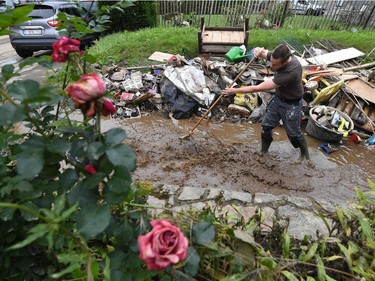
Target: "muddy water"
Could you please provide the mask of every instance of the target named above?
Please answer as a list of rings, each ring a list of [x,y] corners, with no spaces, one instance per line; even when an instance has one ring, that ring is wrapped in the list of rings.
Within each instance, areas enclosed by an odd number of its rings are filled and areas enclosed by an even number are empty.
[[[374,180],[375,168],[375,149],[366,147],[363,143],[358,145],[345,140],[338,147],[338,151],[328,155],[319,149],[320,142],[306,135],[312,160],[315,166],[310,168],[306,163],[299,162],[299,150],[292,147],[287,138],[282,128],[277,128],[274,132],[274,141],[271,146],[269,155],[265,157],[255,154],[259,150],[260,130],[260,124],[218,122],[202,122],[189,138],[181,140],[181,136],[186,136],[199,119],[181,120],[175,120],[167,119],[153,112],[151,116],[139,118],[120,120],[111,120],[106,126],[121,125],[126,130],[128,138],[127,142],[135,150],[137,157],[137,167],[133,174],[133,180],[145,180],[157,185],[166,183],[184,186],[196,186],[204,188],[215,187],[226,189],[247,191],[251,193],[260,192],[271,193],[277,195],[285,194],[329,200],[334,204],[341,204],[355,197],[354,187],[368,188],[367,178]]]

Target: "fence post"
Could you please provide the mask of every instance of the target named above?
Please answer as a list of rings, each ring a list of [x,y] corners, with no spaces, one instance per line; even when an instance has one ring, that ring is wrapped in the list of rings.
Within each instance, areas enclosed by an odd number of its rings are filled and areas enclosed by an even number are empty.
[[[375,9],[375,3],[374,3],[372,8],[371,12],[370,12],[368,17],[364,24],[363,29],[366,29],[367,25],[372,17],[374,13]]]
[[[283,27],[286,17],[288,10],[288,9],[290,2],[289,0],[285,1],[283,9],[282,17],[280,23],[280,27]]]

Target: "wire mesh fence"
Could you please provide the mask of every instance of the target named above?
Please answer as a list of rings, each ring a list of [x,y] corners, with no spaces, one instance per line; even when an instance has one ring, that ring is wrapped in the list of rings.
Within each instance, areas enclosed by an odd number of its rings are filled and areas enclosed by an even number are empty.
[[[199,26],[200,17],[205,17],[205,23],[209,26],[234,26],[241,25],[244,19],[248,16],[250,28],[296,28],[338,30],[367,29],[375,29],[375,1],[371,0],[363,1],[333,0],[246,0],[157,0],[158,25],[163,26],[181,26],[188,25]]]

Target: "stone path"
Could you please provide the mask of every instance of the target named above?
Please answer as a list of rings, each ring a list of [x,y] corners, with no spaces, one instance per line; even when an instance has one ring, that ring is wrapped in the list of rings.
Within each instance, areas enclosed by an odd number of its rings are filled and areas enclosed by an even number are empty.
[[[173,211],[185,211],[191,209],[201,210],[208,207],[212,210],[214,210],[216,215],[225,215],[230,217],[235,222],[235,218],[240,216],[236,210],[237,209],[246,221],[254,215],[260,207],[264,217],[262,228],[263,231],[269,231],[272,226],[274,221],[276,221],[287,227],[289,236],[302,241],[305,235],[310,235],[312,239],[316,239],[318,235],[328,236],[328,231],[323,221],[317,214],[317,212],[324,213],[330,212],[335,212],[336,207],[327,202],[318,202],[311,198],[306,198],[291,196],[275,196],[271,194],[257,193],[253,195],[249,193],[212,188],[182,187],[174,185],[164,185],[157,188],[153,194],[147,197],[147,204],[158,208],[152,210],[152,215],[157,216],[163,212],[163,208]],[[332,222],[327,218],[329,224]]]

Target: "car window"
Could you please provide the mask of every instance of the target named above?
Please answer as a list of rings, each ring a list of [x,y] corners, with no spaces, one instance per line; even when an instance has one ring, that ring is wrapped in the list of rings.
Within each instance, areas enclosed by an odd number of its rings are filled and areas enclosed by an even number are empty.
[[[34,19],[38,19],[49,18],[53,16],[54,15],[54,11],[52,7],[48,6],[40,5],[35,5],[33,11],[30,12],[29,17],[33,18]]]
[[[69,15],[76,16],[81,16],[77,8],[73,6],[63,6],[59,8],[59,12],[63,12]]]

